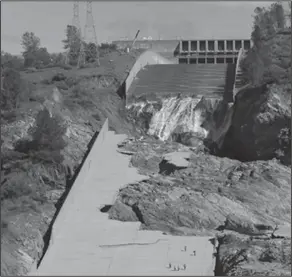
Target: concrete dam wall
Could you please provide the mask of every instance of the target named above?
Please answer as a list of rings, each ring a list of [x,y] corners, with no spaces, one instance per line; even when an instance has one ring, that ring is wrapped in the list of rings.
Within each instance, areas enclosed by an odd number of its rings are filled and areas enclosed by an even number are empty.
[[[234,102],[234,97],[238,90],[238,84],[241,75],[240,62],[245,50],[240,49],[236,63],[220,64],[178,64],[178,60],[168,59],[157,53],[152,51],[146,51],[139,57],[131,70],[128,77],[125,82],[125,92],[127,99],[133,95],[136,96],[144,94],[146,90],[150,95],[152,92],[172,95],[180,93],[207,97],[222,97],[228,102]]]
[[[160,64],[172,64],[176,62],[167,59],[163,57],[159,54],[155,52],[149,51],[145,51],[147,52],[142,53],[135,63],[131,70],[130,71],[128,76],[126,80],[126,88],[125,86],[126,92],[127,92],[132,83],[136,76],[138,72],[142,69],[147,65]]]

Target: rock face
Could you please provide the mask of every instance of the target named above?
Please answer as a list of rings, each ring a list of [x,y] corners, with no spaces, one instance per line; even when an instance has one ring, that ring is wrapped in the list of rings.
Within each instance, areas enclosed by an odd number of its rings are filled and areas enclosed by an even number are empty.
[[[129,211],[135,211],[137,218],[142,219],[143,227],[147,229],[161,230],[175,234],[187,234],[214,233],[219,226],[224,224],[229,215],[226,228],[240,233],[257,235],[266,233],[264,226],[274,226],[285,223],[290,224],[290,168],[280,164],[276,161],[260,161],[244,163],[226,158],[221,158],[204,153],[200,149],[189,151],[190,155],[188,165],[174,167],[168,176],[158,174],[161,161],[165,160],[166,155],[169,150],[168,145],[157,141],[148,139],[147,141],[128,142],[124,147],[129,150],[139,149],[132,157],[132,164],[138,167],[140,171],[151,176],[149,180],[130,185],[120,190],[117,201],[109,212],[112,218],[120,220],[120,215],[115,211],[122,203],[130,207]],[[151,160],[157,162],[145,167]],[[127,217],[124,214],[122,221]],[[170,152],[170,157],[174,153]]]
[[[291,86],[265,85],[261,87],[245,89],[239,92],[234,103],[232,119],[228,130],[225,136],[224,141],[220,150],[221,155],[244,161],[261,160],[268,160],[276,157],[285,164],[291,164]]]
[[[218,249],[218,259],[223,265],[224,276],[238,276],[267,275],[274,276],[277,271],[285,276],[291,269],[291,241],[287,234],[291,226],[291,169],[275,160],[265,161],[242,162],[226,158],[222,158],[208,154],[201,147],[187,147],[175,142],[158,140],[149,138],[138,140],[128,140],[121,147],[132,154],[131,164],[139,169],[141,173],[151,177],[141,182],[130,184],[120,190],[116,200],[108,212],[111,219],[125,221],[141,221],[141,229],[159,230],[172,235],[216,235],[228,237]],[[278,225],[286,225],[286,237],[274,239],[272,234],[279,235],[284,233],[282,228],[274,232]],[[171,170],[167,172],[160,170],[161,163],[166,163],[172,166]],[[182,153],[188,153],[182,156],[178,156]],[[188,158],[187,164],[183,159]],[[180,157],[177,161],[174,157]],[[241,259],[243,262],[237,264]]]
[[[273,231],[273,227],[269,225],[259,224],[254,223],[248,219],[246,218],[238,217],[233,214],[229,214],[231,215],[228,215],[225,221],[224,227],[227,231],[228,230],[234,231],[238,233],[252,235],[271,235]]]
[[[222,242],[223,242],[220,246],[217,253],[217,265],[219,265],[216,269],[218,276],[291,276],[291,239],[278,239],[274,240],[262,239],[253,238],[251,241],[251,237],[239,236],[229,233],[231,234],[223,235]]]

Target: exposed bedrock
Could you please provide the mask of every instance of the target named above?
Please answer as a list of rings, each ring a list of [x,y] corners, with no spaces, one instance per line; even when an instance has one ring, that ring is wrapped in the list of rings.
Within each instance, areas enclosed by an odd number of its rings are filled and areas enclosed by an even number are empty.
[[[266,85],[261,87],[246,89],[239,92],[236,98],[233,109],[233,113],[230,125],[224,139],[219,154],[243,161],[260,160],[268,160],[274,158],[278,159],[285,164],[291,164],[291,85],[287,86]]]
[[[159,170],[161,162],[165,161],[165,155],[161,154],[162,148],[167,147],[154,142],[138,142],[140,150],[132,156],[132,162],[139,160],[138,168],[145,174],[149,175],[150,179],[142,182],[131,184],[121,189],[115,202],[109,212],[111,218],[126,221],[141,221],[143,228],[163,231],[178,235],[183,234],[188,235],[213,233],[221,228],[247,235],[270,235],[272,229],[277,225],[290,224],[291,205],[290,194],[290,168],[283,165],[276,161],[259,161],[244,163],[226,158],[221,158],[200,152],[189,152],[191,158],[187,158],[188,165],[181,163],[185,157],[176,155],[178,161],[168,159],[168,163],[173,166],[173,170]],[[149,165],[146,160],[152,160],[156,157],[157,163]],[[126,147],[134,149],[130,144]],[[178,152],[171,152],[172,156]]]
[[[145,101],[134,103],[128,106],[128,114],[144,132],[157,138],[163,141],[169,140],[178,142],[188,146],[196,147],[203,143],[212,154],[228,157],[242,161],[267,160],[274,158],[278,159],[285,164],[291,164],[291,127],[291,97],[289,96],[291,91],[291,86],[264,85],[260,87],[244,89],[238,93],[234,104],[229,104],[222,100],[217,98],[210,98],[184,97],[180,96],[149,102]]]

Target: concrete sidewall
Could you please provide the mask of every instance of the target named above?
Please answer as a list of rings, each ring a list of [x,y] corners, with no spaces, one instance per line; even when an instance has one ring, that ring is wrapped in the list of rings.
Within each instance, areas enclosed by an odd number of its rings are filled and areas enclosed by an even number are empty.
[[[125,88],[126,94],[132,83],[139,71],[145,67],[146,65],[163,64],[173,64],[176,62],[167,59],[163,57],[157,53],[152,51],[147,51],[143,53],[142,53],[137,60],[130,71],[128,76],[126,80],[126,84]]]
[[[62,229],[66,215],[70,212],[71,206],[74,202],[75,195],[74,191],[78,190],[79,187],[84,185],[89,172],[92,160],[97,157],[96,153],[101,151],[106,140],[106,136],[108,131],[108,119],[106,119],[94,143],[93,144],[91,149],[79,172],[73,185],[70,191],[57,216],[53,225],[51,235],[50,244],[54,242],[54,237],[58,231]],[[101,156],[103,155],[98,155]]]
[[[236,65],[235,73],[235,77],[233,91],[233,102],[235,99],[235,97],[238,92],[239,89],[236,86],[236,84],[238,73],[240,70],[240,64],[244,56],[243,53],[244,55],[244,50],[241,48],[238,54]]]

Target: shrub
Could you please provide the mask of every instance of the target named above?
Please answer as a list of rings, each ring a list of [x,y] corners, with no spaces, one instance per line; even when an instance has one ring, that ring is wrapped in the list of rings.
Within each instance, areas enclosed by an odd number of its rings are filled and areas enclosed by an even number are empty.
[[[52,77],[52,82],[58,81],[62,81],[66,80],[67,77],[62,73],[58,72],[60,73],[58,73]]]
[[[37,114],[36,121],[35,125],[30,128],[29,131],[34,141],[37,145],[39,149],[60,150],[64,148],[66,144],[63,138],[66,132],[66,127],[62,124],[62,120],[60,116],[56,115],[50,116],[50,112],[46,108]]]
[[[65,81],[65,82],[69,88],[76,85],[79,81],[77,78],[72,77],[68,77]]]
[[[216,267],[216,275],[219,276],[235,276],[234,274],[238,266],[242,263],[248,260],[247,254],[247,250],[245,249],[239,249],[241,250],[236,250],[235,253],[230,254],[226,256],[221,259],[219,264]]]
[[[88,96],[90,98],[92,98],[93,88],[94,87],[90,86],[92,84],[88,81],[86,82],[80,82],[72,88],[71,95],[73,98],[84,99],[88,100]]]
[[[66,146],[66,143],[63,137],[66,132],[66,127],[63,123],[61,117],[57,115],[53,115],[51,116],[49,111],[45,108],[45,109],[40,111],[37,115],[35,123],[28,131],[32,138],[32,140],[27,140],[23,139],[16,142],[15,146],[15,150],[24,153],[29,153],[32,158],[41,160],[49,162],[62,163],[63,159],[61,152]]]
[[[24,68],[24,59],[21,57],[20,57],[6,53],[2,51],[1,52],[1,65],[2,65],[6,68],[11,68],[17,70],[23,70]]]
[[[6,110],[8,110],[18,108],[20,103],[28,100],[29,96],[30,93],[29,88],[26,82],[22,80],[19,72],[11,68],[6,68],[3,72],[3,89],[0,97],[1,103],[1,109]]]

